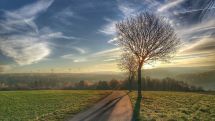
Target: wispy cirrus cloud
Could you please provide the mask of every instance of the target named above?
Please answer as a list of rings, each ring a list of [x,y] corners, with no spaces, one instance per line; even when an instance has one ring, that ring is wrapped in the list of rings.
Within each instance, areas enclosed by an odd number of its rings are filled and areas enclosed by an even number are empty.
[[[86,56],[83,56],[75,54],[67,54],[62,56],[61,57],[61,58],[66,59],[72,60],[73,62],[77,63],[82,62],[86,62],[87,60]]]
[[[108,62],[116,61],[116,59],[114,58],[109,58],[111,59],[106,59],[103,61]]]
[[[184,48],[183,47],[180,53],[196,53],[207,52],[214,53],[215,51],[215,41],[213,37],[203,37],[199,39],[199,40],[192,43],[187,43]]]
[[[48,27],[42,27],[44,28],[40,29],[39,36],[40,34],[40,38],[47,40],[55,38],[55,39],[62,38],[60,39],[74,40],[78,40],[82,39],[74,36],[67,36],[65,35],[61,32],[57,32],[52,30]]]
[[[106,24],[101,27],[101,29],[99,29],[99,32],[103,33],[107,35],[114,35],[116,33],[115,26],[115,24],[118,22],[116,20],[112,20],[112,19],[105,18]]]
[[[137,14],[137,8],[133,7],[135,6],[131,4],[128,3],[130,2],[126,2],[124,1],[118,0],[117,3],[117,5],[118,9],[122,16],[122,18],[124,18]],[[107,35],[112,35],[116,34],[115,24],[118,23],[116,22],[120,20],[114,20],[109,18],[105,18],[106,23],[100,28],[102,29],[99,29],[99,32],[103,33]]]
[[[133,6],[132,8],[132,4],[127,3],[129,2],[118,1],[118,8],[123,15],[124,17],[128,17],[132,15],[136,14],[137,10],[135,9],[138,9]]]
[[[88,58],[88,55],[85,54],[87,54],[87,50],[86,50],[83,48],[75,46],[71,46],[70,49],[74,51],[73,52],[65,55],[62,55],[61,58],[66,59],[72,60],[72,61],[76,63],[79,62],[86,62],[87,60],[90,61],[86,58]]]
[[[41,13],[41,12],[45,12],[51,5],[54,1],[55,0],[40,0],[32,4],[28,5],[25,6],[17,10],[13,11],[12,12],[12,16],[9,17],[16,19],[17,18],[23,17],[24,18],[30,18],[34,17],[32,18],[37,17],[35,16]],[[13,16],[16,15],[18,16]]]
[[[110,55],[111,57],[112,55],[116,56],[114,55],[118,56],[120,51],[120,48],[112,48],[114,49],[110,49],[97,52],[91,55],[95,57],[96,56],[105,56],[108,55],[106,56]]]
[[[206,22],[201,22],[197,24],[191,25],[190,25],[188,29],[186,26],[182,27],[181,28],[176,30],[177,32],[180,36],[182,38],[185,40],[189,40],[194,38],[192,37],[210,36],[213,32],[214,29],[215,31],[215,19],[211,19]]]
[[[84,17],[80,16],[75,12],[73,11],[71,7],[67,7],[58,12],[56,14],[53,18],[59,20],[58,22],[61,22],[62,25],[67,25],[68,26],[73,25],[72,21],[71,23],[72,19],[76,19],[81,20],[86,19]]]
[[[108,43],[111,44],[115,44],[115,43],[118,39],[119,38],[115,37],[112,39],[108,40]]]
[[[0,49],[3,53],[5,55],[12,58],[12,59],[20,65],[26,65],[38,62],[39,61],[40,61],[50,54],[50,49],[48,48],[48,44],[44,43],[46,42],[41,42],[38,40],[34,38],[10,38],[10,40],[2,41],[0,41]]]
[[[40,0],[32,4],[28,5],[25,6],[16,10],[12,11],[4,11],[4,20],[0,20],[0,22],[2,26],[0,26],[2,33],[3,29],[4,29],[6,33],[9,32],[9,33],[13,31],[14,32],[18,32],[22,31],[26,32],[26,30],[30,30],[34,32],[38,32],[38,28],[34,21],[39,14],[46,11],[50,6],[53,2],[55,0]]]
[[[67,54],[62,56],[61,57],[61,58],[66,59],[74,59],[75,55],[73,54]]]
[[[182,14],[189,13],[197,12],[201,11],[199,12],[206,10],[208,10],[215,9],[215,5],[214,7],[208,8],[198,9],[184,10],[176,12],[174,13],[177,14]]]
[[[78,40],[79,38],[72,36],[67,36],[62,33],[63,32],[54,31],[48,27],[43,27],[39,28],[35,22],[35,20],[51,6],[54,1],[55,0],[40,0],[38,1],[33,3],[22,7],[13,11],[3,11],[4,14],[3,19],[0,19],[0,35],[4,37],[5,38],[1,38],[0,43],[0,49],[1,51],[4,55],[9,57],[14,60],[17,64],[22,65],[27,65],[38,62],[45,59],[46,57],[50,55],[51,51],[51,49],[50,45],[52,45],[49,40],[57,39]],[[85,51],[79,48],[75,47],[73,47],[73,49],[81,53],[85,53]],[[68,16],[72,16],[71,13],[67,12],[66,15]]]
[[[72,46],[74,47],[70,47],[75,50],[81,54],[83,54],[87,53],[85,49],[78,47]]]
[[[80,53],[78,54],[74,53],[70,54],[67,54],[60,57],[64,59],[69,59],[73,61],[74,62],[82,62],[97,61],[106,61],[104,62],[114,61],[119,58],[121,52],[119,48],[114,48],[110,49],[104,50],[90,54],[87,54],[87,55],[84,53],[80,51]]]
[[[89,56],[92,58],[97,58],[101,60],[106,62],[115,61],[118,59],[119,59],[121,52],[120,48],[116,47],[118,48],[113,48],[101,51],[94,53],[91,55]]]
[[[49,33],[41,35],[41,38],[47,39],[54,38],[59,38],[71,40],[76,39],[76,40],[80,38],[78,38],[73,36],[66,36],[61,32],[51,32],[53,33]]]
[[[158,12],[162,12],[176,6],[181,3],[185,1],[186,0],[176,0],[172,1],[167,2],[169,3],[165,3],[160,7],[158,8]]]
[[[44,12],[50,7],[53,2],[53,0],[40,0],[36,2],[22,7],[13,11],[3,11],[4,13],[3,19],[0,20],[0,34],[2,37],[0,41],[0,49],[3,54],[11,58],[17,63],[20,65],[26,65],[30,64],[35,63],[42,60],[50,54],[51,52],[47,42],[44,40],[47,39],[47,38],[40,35],[40,31],[38,27],[34,21],[39,15],[40,14]]]

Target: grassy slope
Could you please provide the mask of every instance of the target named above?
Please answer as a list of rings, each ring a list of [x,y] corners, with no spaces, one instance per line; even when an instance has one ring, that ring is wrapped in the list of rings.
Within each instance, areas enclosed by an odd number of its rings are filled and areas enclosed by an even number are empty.
[[[149,121],[148,120],[152,121],[156,120],[159,121],[163,120],[180,121],[192,120],[199,121],[210,121],[215,120],[215,95],[211,94],[188,93],[178,92],[158,92],[160,91],[155,92],[151,91],[152,92],[148,91],[147,92],[143,92],[144,98],[141,102],[140,115],[140,119]],[[129,94],[131,98],[131,100],[135,108],[136,96],[136,92],[133,92]]]
[[[85,109],[93,104],[103,97],[109,92],[107,91],[77,91],[61,90],[63,91],[57,90],[53,90],[49,91],[4,91],[0,92],[0,120],[3,121],[9,121],[14,120],[18,121],[39,120],[43,120],[47,121],[50,120],[54,121],[61,120],[65,119],[65,117],[71,116]]]

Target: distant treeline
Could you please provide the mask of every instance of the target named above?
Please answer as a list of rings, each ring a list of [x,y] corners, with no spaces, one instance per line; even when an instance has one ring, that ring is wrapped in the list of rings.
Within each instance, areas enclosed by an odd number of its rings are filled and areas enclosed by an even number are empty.
[[[153,79],[149,77],[145,77],[147,78],[142,79],[142,84],[143,90],[148,91],[205,91],[200,87],[198,87],[190,85],[182,81],[178,81],[174,79],[170,78],[158,79]],[[114,80],[106,81],[101,81],[92,83],[92,82],[85,81],[81,81],[77,83],[76,84],[73,89],[96,89],[100,90],[105,89],[123,89],[121,90],[129,89],[129,86],[128,81],[121,81],[113,79]],[[137,88],[137,81],[133,81],[132,86],[132,90],[136,90]]]
[[[34,75],[26,74],[25,75],[19,74],[14,75],[14,74],[10,75],[6,74],[7,75],[0,75],[0,90],[21,90],[52,89],[96,89],[100,90],[119,89],[128,89],[130,85],[129,86],[128,81],[124,80],[125,81],[113,79],[109,81],[89,81],[85,80],[79,81],[71,81],[71,77],[59,75],[49,74]],[[143,90],[148,90],[169,91],[202,91],[204,90],[200,87],[192,86],[182,81],[178,81],[174,79],[170,78],[158,79],[153,79],[149,77],[147,77],[142,80],[142,84]],[[132,89],[135,90],[137,89],[137,82],[133,81],[132,85]]]

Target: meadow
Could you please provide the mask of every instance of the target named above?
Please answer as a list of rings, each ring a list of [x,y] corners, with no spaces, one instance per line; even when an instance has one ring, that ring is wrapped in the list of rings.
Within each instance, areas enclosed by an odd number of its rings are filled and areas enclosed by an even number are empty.
[[[195,121],[214,121],[215,119],[215,93],[205,93],[207,92],[201,93],[181,92],[149,91],[143,91],[143,98],[144,99],[140,100],[140,105],[136,104],[137,98],[136,92],[131,92],[129,95],[131,99],[133,105],[135,110],[137,110],[139,106],[139,120],[142,121],[186,121],[190,120]]]
[[[47,120],[55,121],[59,121],[64,120],[67,118],[71,117],[77,113],[86,109],[90,106],[91,106],[104,97],[109,93],[111,92],[107,91],[97,91],[99,90],[94,91],[84,90],[86,91],[66,90],[40,90],[36,91],[0,91],[0,120],[3,121],[27,121],[31,120],[32,121],[49,121]]]

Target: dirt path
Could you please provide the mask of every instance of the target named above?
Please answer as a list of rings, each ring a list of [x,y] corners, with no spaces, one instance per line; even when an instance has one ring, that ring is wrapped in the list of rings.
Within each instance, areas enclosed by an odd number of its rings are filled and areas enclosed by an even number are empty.
[[[132,119],[133,110],[132,107],[129,97],[125,92],[121,91],[114,91],[114,92],[98,103],[84,112],[78,114],[71,119],[67,120],[70,121],[131,121]]]

